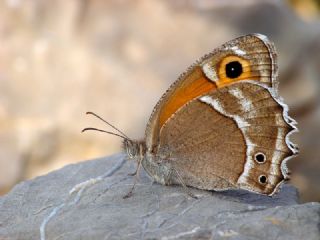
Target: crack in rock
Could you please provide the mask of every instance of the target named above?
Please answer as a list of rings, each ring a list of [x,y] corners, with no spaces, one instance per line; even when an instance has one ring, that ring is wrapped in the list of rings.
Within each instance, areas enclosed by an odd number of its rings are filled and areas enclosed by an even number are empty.
[[[107,172],[106,173],[95,178],[91,178],[87,180],[75,185],[69,192],[67,200],[63,203],[54,208],[47,217],[45,217],[40,226],[40,239],[42,240],[46,240],[46,234],[45,236],[46,228],[46,227],[48,223],[64,206],[68,206],[69,207],[78,203],[81,197],[84,190],[97,183],[105,179],[106,178],[111,176],[116,172],[123,166],[125,162],[125,158],[122,158],[120,162]],[[75,197],[67,204],[68,200],[76,193]]]

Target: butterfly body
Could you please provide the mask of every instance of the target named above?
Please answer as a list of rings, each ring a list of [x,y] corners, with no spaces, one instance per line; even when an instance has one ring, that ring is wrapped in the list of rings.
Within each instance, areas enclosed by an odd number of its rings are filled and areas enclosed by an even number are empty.
[[[144,141],[124,140],[124,148],[130,158],[135,158],[155,181],[165,185],[178,184],[209,190],[244,189],[262,194],[272,195],[276,192],[282,182],[290,177],[285,162],[298,152],[296,146],[289,141],[289,135],[296,130],[295,121],[288,116],[288,109],[278,94],[277,62],[275,49],[273,45],[265,36],[258,34],[251,34],[228,42],[202,58],[188,69],[166,92],[155,107],[148,123]]]

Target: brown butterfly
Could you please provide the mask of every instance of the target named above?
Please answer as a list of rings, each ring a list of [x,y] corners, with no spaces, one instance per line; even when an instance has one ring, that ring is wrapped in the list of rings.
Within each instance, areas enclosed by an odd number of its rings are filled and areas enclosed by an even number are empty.
[[[132,140],[113,126],[120,134],[110,133],[124,138],[123,145],[128,157],[137,161],[138,165],[136,175],[141,165],[155,181],[165,185],[178,184],[194,187],[200,189],[219,191],[233,189],[243,189],[262,194],[272,195],[276,192],[282,182],[290,177],[285,162],[298,153],[297,147],[289,141],[289,135],[297,130],[295,121],[288,116],[288,107],[278,95],[277,56],[274,46],[266,37],[260,34],[252,34],[237,38],[226,43],[209,54],[204,56],[194,64],[174,82],[158,102],[153,111],[146,128],[145,139],[141,141]],[[94,128],[87,128],[83,130],[91,130]]]

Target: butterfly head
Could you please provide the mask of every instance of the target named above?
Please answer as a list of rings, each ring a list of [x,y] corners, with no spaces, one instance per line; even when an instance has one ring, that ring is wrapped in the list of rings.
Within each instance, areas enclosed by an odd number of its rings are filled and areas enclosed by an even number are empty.
[[[129,160],[130,159],[138,159],[144,156],[145,152],[145,143],[142,141],[137,141],[129,139],[124,139],[123,142],[123,149],[126,154],[127,154]]]
[[[123,139],[123,149],[127,155],[128,156],[128,160],[131,159],[139,159],[143,158],[146,151],[145,142],[143,141],[139,141],[133,140],[130,138],[124,133],[116,127],[98,115],[92,112],[87,112],[87,114],[92,115],[99,119],[115,130],[116,132],[107,131],[105,130],[91,127],[85,128],[81,131],[84,132],[90,130],[97,131],[105,133],[119,137]]]

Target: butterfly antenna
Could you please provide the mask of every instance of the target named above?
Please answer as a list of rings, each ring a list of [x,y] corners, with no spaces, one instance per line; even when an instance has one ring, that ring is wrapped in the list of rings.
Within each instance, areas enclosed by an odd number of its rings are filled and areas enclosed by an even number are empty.
[[[113,125],[98,115],[92,112],[86,112],[86,114],[88,114],[89,116],[89,114],[94,116],[102,121],[117,131],[122,134],[122,136],[129,140],[131,139],[125,134]]]
[[[102,132],[116,136],[117,136],[124,139],[130,140],[130,139],[124,136],[120,135],[116,133],[111,132],[100,129],[89,127],[87,128],[85,128],[81,131],[83,132],[92,130],[93,131],[97,131]]]

